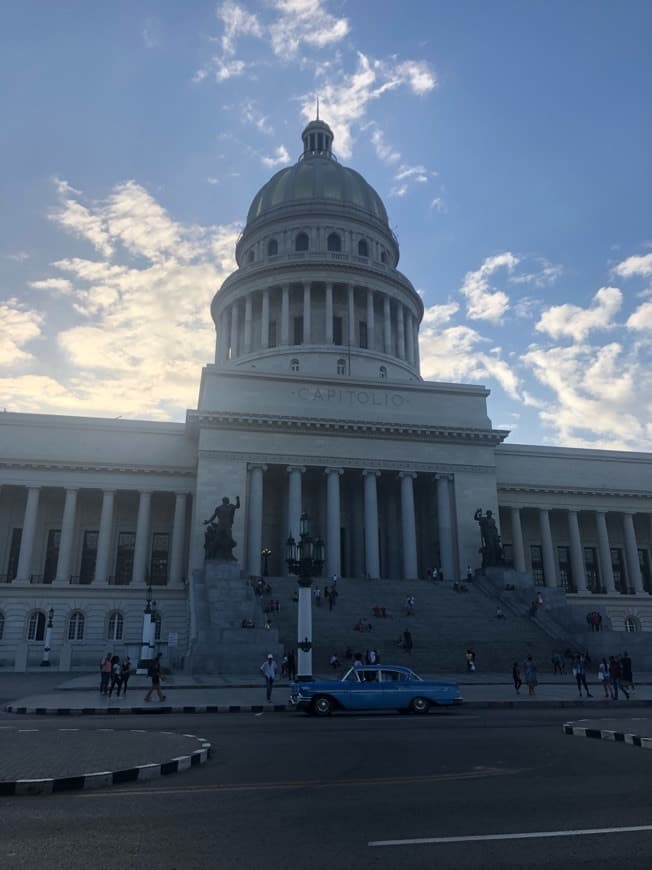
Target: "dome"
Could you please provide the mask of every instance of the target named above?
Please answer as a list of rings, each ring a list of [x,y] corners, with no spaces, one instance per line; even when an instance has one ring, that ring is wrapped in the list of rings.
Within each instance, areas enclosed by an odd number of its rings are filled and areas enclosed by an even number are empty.
[[[338,163],[332,155],[331,146],[333,135],[327,124],[318,120],[310,123],[303,132],[304,151],[299,161],[294,165],[280,170],[261,188],[252,201],[247,217],[247,225],[255,221],[270,211],[286,206],[294,206],[321,201],[344,207],[350,207],[364,211],[387,226],[388,222],[387,212],[379,195],[359,173]]]

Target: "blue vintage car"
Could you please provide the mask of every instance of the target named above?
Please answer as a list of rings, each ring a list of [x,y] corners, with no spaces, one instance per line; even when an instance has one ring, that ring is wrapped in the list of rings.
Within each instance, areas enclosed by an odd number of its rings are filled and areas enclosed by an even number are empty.
[[[406,666],[376,665],[351,667],[340,680],[331,680],[291,683],[290,703],[298,709],[324,717],[335,710],[363,711],[392,709],[422,714],[427,712],[431,706],[460,704],[462,699],[457,682],[443,680],[429,681],[424,680]]]

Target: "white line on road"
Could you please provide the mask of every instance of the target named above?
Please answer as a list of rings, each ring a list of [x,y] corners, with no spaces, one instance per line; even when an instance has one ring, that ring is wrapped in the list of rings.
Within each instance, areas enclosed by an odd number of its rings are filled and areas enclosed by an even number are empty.
[[[652,831],[652,825],[645,825],[641,826],[631,826],[591,829],[566,830],[522,833],[477,835],[471,836],[420,838],[410,839],[370,841],[367,846],[373,847],[442,844],[491,841],[564,837],[579,836],[586,836],[599,834],[632,833],[648,831]]]

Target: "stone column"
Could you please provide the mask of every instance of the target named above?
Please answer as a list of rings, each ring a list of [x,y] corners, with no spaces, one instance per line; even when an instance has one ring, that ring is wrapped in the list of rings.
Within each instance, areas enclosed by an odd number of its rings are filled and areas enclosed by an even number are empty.
[[[366,308],[368,348],[373,351],[375,348],[375,333],[374,310],[374,291],[369,287],[367,291]]]
[[[306,471],[305,467],[297,467],[287,466],[288,478],[288,532],[298,543],[300,535],[300,518],[302,511],[302,474]]]
[[[596,511],[595,514],[598,539],[600,568],[603,582],[607,594],[616,594],[611,557],[611,553],[606,520],[606,511]]]
[[[110,570],[109,565],[112,536],[113,518],[115,495],[115,490],[104,490],[103,495],[97,548],[94,583],[106,583],[108,579]]]
[[[520,508],[516,507],[511,507],[512,534],[512,540],[513,562],[515,570],[522,573],[526,572],[525,554],[523,537],[521,519]]]
[[[216,362],[225,362],[228,358],[228,336],[226,312],[222,311],[219,316],[218,323],[218,333],[216,353]]]
[[[405,334],[405,329],[403,305],[400,302],[397,307],[397,321],[398,343],[398,355],[400,359],[406,359]]]
[[[187,497],[187,493],[176,493],[175,498],[175,502],[170,559],[170,563],[168,575],[168,583],[177,584],[181,584],[183,580],[183,559],[185,539],[186,507]]]
[[[416,368],[420,371],[420,356],[418,334],[418,321],[416,317],[415,317],[413,325],[413,329],[414,359],[414,364]]]
[[[331,578],[334,574],[341,575],[341,509],[340,486],[340,477],[343,473],[343,468],[325,468],[326,480],[327,515],[326,558],[327,576]]]
[[[132,579],[132,584],[144,586],[146,582],[147,565],[150,548],[150,537],[151,491],[142,490],[139,495],[139,502],[137,518]]]
[[[623,512],[623,527],[627,570],[629,581],[629,585],[633,587],[636,594],[645,594],[641,575],[639,559],[632,512]]]
[[[238,355],[238,340],[239,318],[239,303],[234,302],[231,307],[231,335],[230,339],[231,355],[231,360],[234,360]]]
[[[252,296],[250,292],[245,299],[245,311],[244,334],[244,353],[250,353],[252,349]]]
[[[404,314],[405,326],[406,353],[409,364],[413,366],[415,361],[414,354],[413,329],[413,318],[411,313],[407,308]]]
[[[290,326],[289,301],[289,285],[283,285],[282,288],[281,313],[281,327],[280,344],[284,346],[289,345],[289,330]]]
[[[392,352],[392,342],[390,298],[386,293],[383,300],[384,308],[384,353],[390,355]]]
[[[540,529],[542,544],[542,552],[544,572],[544,582],[547,587],[554,588],[558,586],[557,577],[549,515],[549,509],[539,509],[539,515]]]
[[[435,475],[437,495],[438,526],[440,553],[440,567],[444,575],[444,579],[449,581],[458,579],[458,573],[455,567],[453,540],[453,527],[450,494],[449,475]]]
[[[73,543],[76,513],[76,508],[78,489],[66,489],[61,531],[59,553],[56,572],[55,583],[68,583],[71,571],[72,547]]]
[[[569,509],[568,514],[568,522],[571,560],[572,572],[574,584],[578,593],[587,593],[587,584],[582,545],[581,540],[577,512]]]
[[[311,315],[311,285],[309,281],[304,284],[303,317],[303,339],[305,344],[312,344]]]
[[[269,333],[270,311],[270,293],[269,288],[265,288],[262,292],[261,321],[261,348],[267,349],[269,345]]]
[[[325,315],[326,319],[325,328],[325,336],[326,344],[333,344],[333,283],[326,283],[325,302]]]
[[[28,584],[30,580],[32,560],[32,554],[36,528],[40,495],[40,487],[28,487],[27,498],[23,522],[23,526],[16,577],[14,581],[15,584]]]
[[[380,472],[376,470],[363,470],[364,488],[364,511],[365,533],[365,553],[366,573],[369,578],[377,579],[380,573],[379,564],[378,508],[377,489],[377,482]]]
[[[355,308],[354,285],[350,284],[347,287],[348,317],[348,342],[349,346],[353,347],[357,345],[356,339],[355,320]]]
[[[403,561],[403,574],[405,580],[418,579],[418,571],[414,493],[413,482],[416,478],[416,473],[410,472],[400,472],[398,476],[400,480],[401,498],[402,539]]]
[[[250,465],[249,498],[247,507],[248,519],[248,575],[257,576],[261,574],[261,562],[263,519],[264,476],[267,466],[262,464]]]

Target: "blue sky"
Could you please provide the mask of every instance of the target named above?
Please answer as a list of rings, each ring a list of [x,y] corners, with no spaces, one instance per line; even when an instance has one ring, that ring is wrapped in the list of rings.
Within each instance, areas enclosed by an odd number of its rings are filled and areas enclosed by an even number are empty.
[[[422,294],[427,311],[421,334],[422,373],[429,379],[484,383],[491,388],[490,414],[495,425],[512,429],[512,442],[652,450],[652,174],[650,170],[652,67],[650,2],[461,0],[377,4],[377,0],[275,0],[240,2],[23,2],[3,9],[0,49],[2,107],[0,197],[0,406],[10,410],[180,420],[196,400],[200,367],[213,358],[214,330],[209,315],[210,298],[233,267],[233,245],[254,193],[276,169],[298,159],[301,131],[319,93],[323,117],[335,129],[335,153],[362,173],[383,197],[401,245],[401,268]]]

